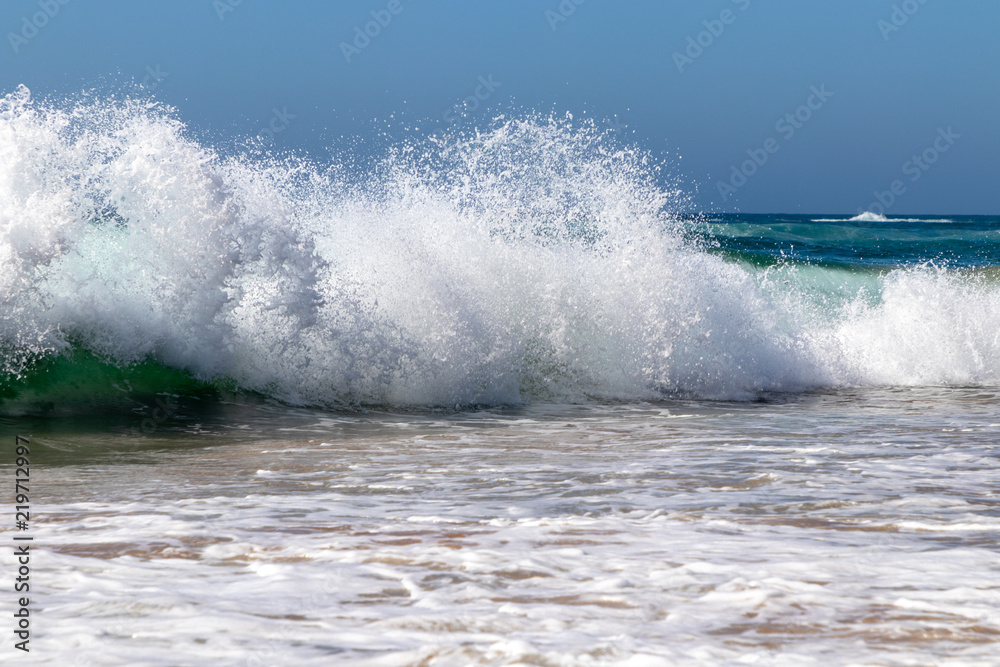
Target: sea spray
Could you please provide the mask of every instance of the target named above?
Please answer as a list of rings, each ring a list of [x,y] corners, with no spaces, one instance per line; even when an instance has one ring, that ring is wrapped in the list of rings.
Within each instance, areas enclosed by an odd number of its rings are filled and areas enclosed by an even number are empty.
[[[751,398],[763,392],[870,383],[997,382],[1000,366],[995,337],[997,292],[990,286],[972,286],[959,276],[926,277],[917,268],[877,279],[885,294],[818,300],[792,269],[775,284],[775,274],[711,254],[687,235],[675,214],[688,200],[647,154],[586,123],[552,117],[498,118],[489,128],[395,145],[371,170],[351,171],[349,156],[327,165],[251,152],[226,157],[193,140],[173,110],[144,100],[97,100],[61,106],[34,101],[23,87],[0,101],[0,344],[7,378],[30,374],[40,359],[74,350],[119,367],[148,362],[185,372],[200,382],[221,383],[295,404],[328,405],[444,406],[555,401],[655,399],[659,397]],[[941,336],[941,364],[927,362],[928,344],[910,345],[913,322],[933,321],[944,297],[966,332]],[[939,298],[916,298],[896,286],[923,281]]]

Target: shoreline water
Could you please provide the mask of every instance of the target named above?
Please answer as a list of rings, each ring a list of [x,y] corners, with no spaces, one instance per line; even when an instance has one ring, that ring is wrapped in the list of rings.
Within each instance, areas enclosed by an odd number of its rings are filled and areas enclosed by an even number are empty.
[[[680,401],[647,404],[532,406],[514,410],[360,415],[264,406],[243,412],[243,418],[187,423],[182,414],[129,450],[60,428],[33,436],[41,467],[35,483],[44,510],[37,521],[37,647],[44,664],[159,664],[152,655],[167,650],[173,663],[414,665],[419,664],[591,664],[595,665],[796,664],[897,664],[987,665],[1000,627],[1000,590],[989,582],[1000,560],[996,546],[997,388],[837,390],[755,403]],[[22,425],[7,417],[3,430]]]

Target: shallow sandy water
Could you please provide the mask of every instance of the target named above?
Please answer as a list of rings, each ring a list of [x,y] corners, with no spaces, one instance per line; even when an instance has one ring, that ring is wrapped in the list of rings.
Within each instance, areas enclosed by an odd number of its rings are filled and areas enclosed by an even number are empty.
[[[35,518],[33,529],[33,662],[56,665],[345,664],[372,665],[993,665],[1000,634],[1000,576],[997,393],[987,390],[925,389],[849,392],[776,398],[770,402],[563,406],[447,414],[335,414],[263,406],[236,408],[220,416],[178,414],[148,435],[138,435],[120,420],[97,427],[7,421],[3,429],[32,429]],[[13,556],[7,548],[0,555],[6,572],[12,572]]]

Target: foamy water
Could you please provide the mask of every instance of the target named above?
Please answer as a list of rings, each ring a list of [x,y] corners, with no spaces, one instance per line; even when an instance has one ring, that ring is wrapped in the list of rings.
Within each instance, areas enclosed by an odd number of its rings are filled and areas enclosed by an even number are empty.
[[[509,413],[345,416],[265,411],[233,433],[234,420],[160,432],[140,441],[94,435],[37,434],[35,454],[55,461],[34,482],[46,502],[35,527],[34,654],[42,665],[331,665],[993,665],[1000,626],[996,509],[997,393],[978,390],[898,390],[810,396],[773,404],[677,404],[549,408]],[[0,555],[6,570],[14,562],[6,549]]]

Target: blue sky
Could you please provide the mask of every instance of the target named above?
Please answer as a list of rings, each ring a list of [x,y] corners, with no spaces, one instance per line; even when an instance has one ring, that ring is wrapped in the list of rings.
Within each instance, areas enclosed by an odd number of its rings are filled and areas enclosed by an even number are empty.
[[[537,0],[356,0],[279,2],[275,0],[5,0],[0,5],[0,90],[5,94],[23,82],[36,97],[60,98],[91,90],[107,95],[144,81],[155,97],[175,107],[197,137],[222,149],[277,127],[273,147],[329,158],[343,137],[365,139],[381,132],[438,132],[457,119],[464,125],[484,125],[498,113],[552,112],[588,116],[668,162],[704,211],[853,213],[897,188],[889,214],[1000,214],[998,174],[1000,99],[1000,4],[994,0],[841,0],[830,2],[794,0]]]

